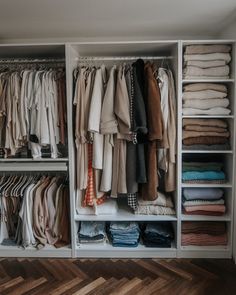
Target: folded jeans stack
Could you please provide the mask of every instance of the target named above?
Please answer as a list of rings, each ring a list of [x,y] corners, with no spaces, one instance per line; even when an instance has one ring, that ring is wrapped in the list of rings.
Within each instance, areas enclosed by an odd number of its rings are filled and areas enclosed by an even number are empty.
[[[226,150],[230,148],[229,141],[230,133],[227,124],[224,120],[220,119],[183,119],[183,128],[182,137],[183,149],[194,150]]]
[[[154,223],[147,223],[146,227],[142,235],[144,245],[147,247],[151,247],[170,248],[171,246],[171,242],[173,241],[174,237],[173,229],[170,223],[168,222],[156,222]]]
[[[229,99],[227,98],[228,92],[227,88],[224,84],[210,83],[196,83],[194,84],[189,84],[184,86],[183,91],[183,115],[229,115],[231,111],[229,107],[230,103]]]
[[[204,215],[215,216],[222,215],[224,214],[226,210],[224,196],[224,192],[222,189],[218,188],[184,188],[183,190],[182,203],[183,209],[183,213],[189,215]]]
[[[213,183],[217,184],[220,183],[224,183],[226,182],[226,178],[225,174],[222,170],[223,165],[222,163],[214,162],[183,162],[182,171],[182,181],[185,183]]]
[[[145,201],[141,199],[138,200],[138,205],[135,211],[135,214],[152,215],[174,215],[175,213],[174,205],[172,200],[170,196],[166,196],[162,193],[161,192],[157,192],[158,198],[152,201]]]
[[[102,243],[106,241],[106,235],[105,226],[105,222],[89,221],[82,221],[80,224],[80,228],[78,234],[78,242],[83,244],[84,243]]]
[[[138,245],[140,235],[140,231],[138,223],[134,222],[111,222],[108,229],[110,237],[111,242],[114,247],[137,247]]]
[[[198,246],[225,246],[227,245],[227,241],[226,224],[223,222],[203,222],[193,221],[191,222],[183,222],[182,225],[182,229],[181,242],[182,246],[189,246],[193,245]]]
[[[184,71],[183,71],[185,79],[191,79],[202,78],[210,79],[212,78],[225,79],[229,78],[230,70],[229,63],[231,60],[231,56],[230,52],[231,50],[231,46],[223,44],[215,45],[190,45],[186,46],[184,56]]]

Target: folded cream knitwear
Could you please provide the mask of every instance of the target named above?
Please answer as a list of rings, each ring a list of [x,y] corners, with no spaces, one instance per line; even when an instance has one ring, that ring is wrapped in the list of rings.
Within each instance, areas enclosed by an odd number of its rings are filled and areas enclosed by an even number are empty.
[[[218,200],[211,200],[213,201],[207,200],[199,200],[187,201],[183,201],[183,205],[184,207],[187,206],[192,206],[207,205],[217,205],[215,204],[221,205],[219,204],[223,205],[225,203],[224,199],[220,199]]]
[[[182,111],[183,115],[229,115],[231,112],[231,110],[223,107],[216,107],[208,109],[188,108],[183,108]]]
[[[188,54],[190,55],[185,54],[184,57],[184,61],[196,60],[201,61],[206,61],[219,60],[223,60],[227,62],[225,63],[229,63],[231,60],[231,55],[228,53],[210,53],[208,54]]]
[[[190,66],[186,66],[184,69],[184,75],[187,76],[213,76],[211,77],[219,76],[223,76],[221,77],[228,76],[230,71],[230,70],[228,65],[224,65],[226,66],[208,68],[204,69],[197,67]]]
[[[191,108],[208,109],[216,107],[228,107],[229,105],[229,101],[230,100],[221,98],[219,99],[203,99],[205,100],[197,99],[190,99],[186,100],[183,102],[183,106],[184,108],[188,107]]]
[[[173,215],[175,214],[175,210],[172,208],[159,206],[155,206],[151,205],[143,206],[138,205],[136,211],[135,209],[135,214],[152,215]]]
[[[185,54],[201,54],[218,53],[228,53],[231,51],[231,47],[230,45],[220,44],[204,45],[200,44],[202,45],[187,45],[185,49]]]
[[[199,61],[191,60],[186,62],[185,61],[185,66],[193,66],[203,68],[210,68],[215,67],[222,66],[226,65],[226,61],[222,60],[205,61]]]
[[[141,199],[138,200],[138,204],[141,206],[146,206],[151,205],[156,206],[160,206],[173,208],[174,206],[173,202],[172,201],[171,197],[168,196],[168,197],[163,194],[164,193],[158,192],[157,191],[158,196],[155,200],[151,201],[145,201]]]
[[[199,79],[203,80],[205,79],[207,80],[212,79],[225,80],[229,79],[229,75],[225,76],[198,76],[188,75],[184,75],[184,79],[189,80],[195,80]]]
[[[216,132],[203,132],[193,131],[189,131],[183,130],[182,135],[182,139],[192,138],[194,137],[205,136],[209,137],[210,136],[227,137],[231,136],[229,132],[224,132],[220,133]]]
[[[209,90],[213,90],[222,92],[227,93],[227,88],[226,86],[222,84],[212,83],[194,83],[192,84],[188,84],[183,86],[184,91],[198,91]]]
[[[227,124],[224,120],[220,119],[208,119],[198,118],[194,119],[188,118],[189,119],[185,118],[187,119],[183,119],[182,125],[184,126],[189,125],[193,125],[208,126],[219,127],[223,128],[227,128]]]
[[[226,92],[222,92],[213,90],[203,90],[201,91],[187,91],[183,92],[183,100],[190,99],[205,99],[220,98],[224,98],[228,95],[227,94]]]

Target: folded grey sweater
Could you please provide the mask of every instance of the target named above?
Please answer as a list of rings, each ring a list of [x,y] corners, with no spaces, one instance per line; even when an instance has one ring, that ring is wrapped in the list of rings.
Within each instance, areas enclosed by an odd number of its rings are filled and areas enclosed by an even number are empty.
[[[222,60],[205,61],[199,61],[192,60],[185,62],[185,66],[193,66],[203,68],[208,68],[222,66],[226,65],[226,61]]]
[[[206,61],[219,60],[223,60],[227,62],[225,63],[229,63],[231,60],[231,55],[228,53],[210,53],[208,54],[188,54],[190,55],[185,54],[184,57],[184,61],[196,60],[201,61]]]
[[[220,44],[204,45],[200,44],[202,45],[187,45],[185,49],[185,54],[201,54],[218,53],[229,53],[231,49],[231,47],[230,45]]]
[[[197,67],[191,66],[186,66],[184,69],[184,75],[189,76],[205,76],[220,77],[224,77],[229,75],[230,70],[228,65],[223,66],[208,68],[205,69]]]

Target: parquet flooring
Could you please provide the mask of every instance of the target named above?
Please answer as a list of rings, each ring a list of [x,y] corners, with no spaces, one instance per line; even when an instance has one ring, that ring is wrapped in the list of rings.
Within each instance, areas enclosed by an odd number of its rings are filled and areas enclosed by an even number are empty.
[[[208,295],[215,294],[232,295],[236,294],[236,265],[230,260],[196,259],[126,259],[82,259],[78,260],[68,259],[4,259],[0,259],[0,294],[3,295],[67,295],[71,294],[78,295],[144,295],[154,294],[183,295]]]

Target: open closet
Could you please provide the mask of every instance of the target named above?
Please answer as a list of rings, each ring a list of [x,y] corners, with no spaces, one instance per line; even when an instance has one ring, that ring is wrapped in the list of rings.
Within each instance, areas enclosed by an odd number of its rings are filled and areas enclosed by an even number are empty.
[[[0,245],[0,256],[29,257],[141,257],[145,258],[160,257],[186,257],[232,258],[235,186],[235,40],[212,40],[186,41],[172,40],[168,41],[106,42],[70,42],[63,44],[0,45],[0,92],[10,83],[18,83],[19,102],[28,95],[37,81],[35,77],[39,76],[40,87],[39,100],[26,107],[28,117],[21,116],[29,132],[23,134],[16,124],[11,126],[15,147],[8,147],[5,136],[0,129],[0,197],[3,205],[4,198],[19,198],[24,202],[24,192],[18,196],[17,187],[21,180],[30,178],[33,186],[44,177],[49,183],[53,179],[66,188],[62,200],[56,192],[52,201],[55,212],[67,200],[70,235],[64,244],[58,248],[49,238],[41,249],[30,245],[24,246],[6,242]],[[148,180],[152,175],[147,171],[155,172],[153,179],[155,187],[158,180],[158,197],[152,199],[148,194],[153,187],[146,187],[145,181],[136,178],[143,158],[148,167],[139,170],[147,172]],[[26,123],[39,114],[38,103],[47,89],[53,89],[54,97],[51,93],[44,96],[52,98],[54,109],[47,104],[44,114],[41,108],[37,126]],[[173,118],[162,122],[171,146],[162,146],[156,130],[158,117]],[[159,98],[151,105],[148,100],[136,101],[142,91],[140,85],[146,93]],[[43,232],[52,229],[52,238],[62,237],[55,226],[44,223]],[[172,185],[169,190],[166,174],[172,170]],[[1,185],[9,179],[14,179],[15,183],[8,188]],[[142,69],[144,85],[134,82],[139,81],[140,65]],[[11,105],[21,112],[17,98]],[[94,230],[98,234],[95,238],[88,235]],[[130,185],[132,178],[135,184],[131,190]],[[158,153],[152,153],[152,144]],[[142,115],[146,118],[143,126]],[[0,232],[4,228],[2,220]],[[47,195],[43,193],[42,202]],[[151,118],[156,123],[150,124]],[[4,120],[5,128],[9,125]],[[103,175],[106,181],[101,181]],[[159,183],[164,179],[164,184]]]

